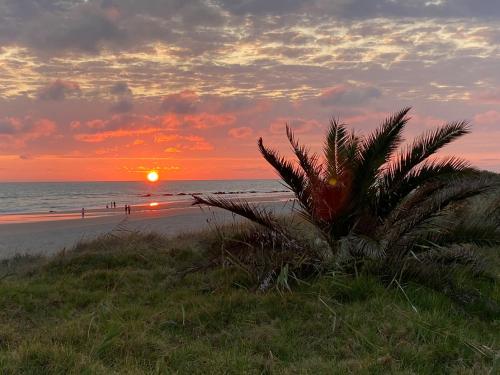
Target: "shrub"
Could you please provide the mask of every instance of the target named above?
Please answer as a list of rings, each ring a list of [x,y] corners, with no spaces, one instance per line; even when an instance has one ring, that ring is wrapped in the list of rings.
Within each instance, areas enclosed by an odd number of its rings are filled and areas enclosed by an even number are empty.
[[[298,162],[292,163],[281,156],[278,151],[265,146],[261,137],[258,142],[260,152],[294,194],[300,205],[299,214],[312,223],[329,246],[329,262],[333,259],[336,266],[357,271],[367,265],[384,279],[392,281],[410,279],[443,289],[451,282],[450,276],[457,267],[464,266],[477,271],[481,270],[480,261],[470,244],[500,243],[497,206],[492,225],[474,228],[466,220],[452,220],[454,212],[470,198],[482,195],[500,185],[497,176],[480,173],[459,157],[435,158],[434,154],[446,145],[468,133],[470,128],[467,122],[453,122],[419,136],[411,143],[403,147],[403,131],[409,120],[408,107],[386,119],[374,132],[366,136],[359,135],[338,120],[331,120],[325,143],[323,157],[312,153],[298,142],[289,126],[286,127],[286,133]],[[282,242],[302,243],[287,226],[282,224],[272,212],[240,200],[228,200],[223,198],[194,196],[195,203],[222,208],[247,218],[271,231]],[[325,262],[325,257],[305,246],[288,246],[290,251],[302,252],[315,261]]]

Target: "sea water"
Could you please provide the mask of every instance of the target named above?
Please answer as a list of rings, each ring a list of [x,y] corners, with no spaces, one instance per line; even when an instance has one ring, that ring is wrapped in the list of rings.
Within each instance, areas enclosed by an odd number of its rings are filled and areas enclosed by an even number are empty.
[[[216,194],[221,196],[234,197],[264,196],[283,193],[286,189],[279,180],[203,180],[179,181],[162,181],[154,183],[144,182],[34,182],[12,183],[0,183],[0,214],[19,213],[40,213],[61,212],[91,208],[103,208],[115,201],[117,206],[141,204],[186,201],[192,200],[191,195],[203,195]]]

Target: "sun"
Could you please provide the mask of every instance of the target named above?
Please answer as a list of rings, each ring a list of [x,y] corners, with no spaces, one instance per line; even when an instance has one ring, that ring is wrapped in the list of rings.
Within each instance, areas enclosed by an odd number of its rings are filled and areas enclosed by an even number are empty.
[[[148,181],[153,182],[154,182],[158,181],[159,177],[158,173],[155,171],[150,171],[147,175],[147,177]]]

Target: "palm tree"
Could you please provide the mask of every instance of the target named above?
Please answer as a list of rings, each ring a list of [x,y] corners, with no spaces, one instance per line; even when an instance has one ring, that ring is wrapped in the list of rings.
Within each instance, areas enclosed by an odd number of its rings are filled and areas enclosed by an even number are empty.
[[[265,160],[273,167],[287,186],[295,195],[300,205],[299,213],[316,227],[330,246],[331,254],[339,259],[348,259],[356,261],[375,258],[383,261],[384,268],[393,276],[404,269],[409,259],[416,260],[422,264],[438,259],[438,254],[447,254],[447,263],[470,263],[473,258],[470,249],[463,244],[471,242],[471,238],[455,238],[449,235],[452,228],[449,223],[443,224],[443,217],[455,206],[468,198],[485,192],[497,183],[491,178],[482,177],[466,161],[456,157],[436,159],[432,155],[448,144],[470,132],[470,125],[466,122],[451,122],[435,130],[429,131],[418,137],[411,143],[403,147],[403,131],[409,120],[408,113],[411,108],[406,108],[389,117],[373,132],[367,136],[359,135],[335,118],[331,120],[324,147],[324,157],[310,152],[307,148],[299,144],[290,127],[286,125],[286,134],[298,162],[292,163],[281,156],[278,151],[264,145],[262,138],[258,139],[258,147]],[[273,213],[241,201],[230,201],[222,198],[194,196],[195,204],[202,204],[222,208],[247,218],[285,237],[290,236],[288,229],[279,223]],[[500,237],[497,232],[494,236],[496,242]]]

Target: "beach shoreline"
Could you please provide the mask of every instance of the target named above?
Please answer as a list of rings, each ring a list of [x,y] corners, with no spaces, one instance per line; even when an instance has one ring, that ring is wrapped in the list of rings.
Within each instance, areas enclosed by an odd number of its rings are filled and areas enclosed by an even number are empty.
[[[82,219],[82,213],[81,208],[69,210],[65,210],[44,212],[34,212],[8,213],[0,214],[0,225],[50,221],[71,220],[75,220]],[[144,204],[129,204],[133,213],[144,212],[158,211],[190,207],[194,201],[190,197],[184,200],[172,201],[159,201],[151,200],[151,202]],[[126,215],[124,206],[120,205],[115,208],[87,208],[83,207],[85,211],[84,219],[90,219],[109,216]],[[258,203],[274,202],[278,200],[289,199],[293,198],[292,193],[281,193],[277,194],[266,194],[250,197],[244,197],[244,201]],[[231,196],[223,198],[227,199],[243,199],[239,196]]]
[[[125,214],[124,206],[111,209],[88,209],[83,219],[80,211],[76,210],[55,213],[23,214],[8,214],[0,215],[0,259],[4,259],[19,255],[49,255],[54,254],[64,249],[70,249],[79,241],[91,240],[98,237],[117,230],[122,230],[148,232],[156,232],[166,236],[207,229],[211,223],[225,223],[236,218],[227,211],[200,206],[192,206],[192,200],[187,201],[167,202],[131,206],[131,215]],[[253,197],[244,200],[280,212],[290,211],[292,194],[279,194],[281,195]]]
[[[277,180],[195,181],[176,181],[172,180],[153,183],[135,182],[85,182],[53,183],[0,183],[0,217],[6,215],[8,220],[12,221],[12,215],[29,214],[36,216],[50,214],[80,213],[82,208],[89,212],[102,213],[108,206],[108,213],[115,211],[110,207],[115,206],[115,210],[126,205],[136,206],[147,205],[155,202],[160,203],[191,202],[194,195],[214,195],[230,198],[249,198],[279,195],[289,192]]]

